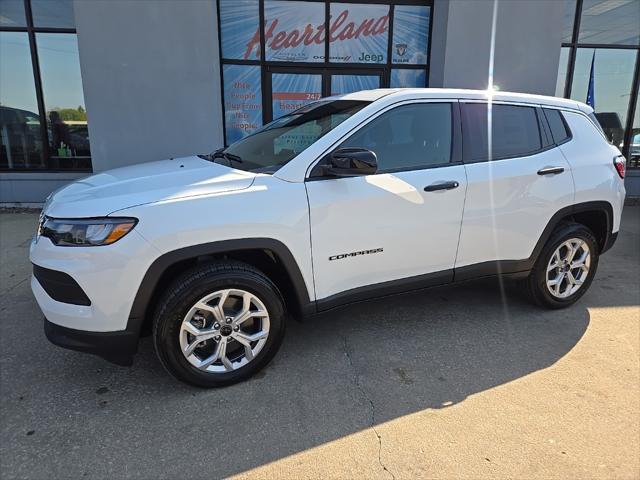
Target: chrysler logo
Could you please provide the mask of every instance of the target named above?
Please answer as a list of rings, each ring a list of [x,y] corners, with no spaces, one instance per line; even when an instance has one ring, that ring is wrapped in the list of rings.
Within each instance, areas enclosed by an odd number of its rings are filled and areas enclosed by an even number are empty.
[[[397,54],[400,56],[404,56],[406,54],[408,45],[405,43],[400,43],[395,45]]]

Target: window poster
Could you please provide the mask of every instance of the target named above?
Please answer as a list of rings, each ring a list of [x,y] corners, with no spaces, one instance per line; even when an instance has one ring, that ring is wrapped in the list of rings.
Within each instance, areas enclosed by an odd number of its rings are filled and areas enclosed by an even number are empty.
[[[323,62],[325,54],[324,45],[325,34],[324,29],[325,7],[323,3],[318,2],[298,1],[266,0],[264,4],[265,30],[265,56],[267,61],[310,62]]]
[[[341,3],[332,3],[330,7],[329,33],[330,49],[330,61],[337,63],[364,63],[375,64],[386,63],[387,59],[389,11],[389,5]]]
[[[285,74],[274,73],[272,76],[272,107],[273,119],[278,118],[297,109],[306,104],[320,99],[322,86],[322,76],[318,74]]]
[[[331,94],[334,95],[345,94],[362,90],[376,89],[380,87],[380,77],[376,75],[344,75],[334,74],[331,78]]]
[[[422,69],[398,69],[394,68],[391,72],[390,85],[391,88],[405,88],[415,87],[422,88],[426,86],[426,72]]]
[[[430,17],[430,7],[422,5],[396,5],[394,11],[393,37],[392,52],[392,63],[399,64],[427,64],[427,53],[428,33]]]
[[[259,3],[255,0],[220,0],[220,22],[222,45],[222,55],[224,59],[260,60]]]
[[[256,130],[262,126],[261,70],[259,66],[237,65],[223,65],[225,119],[227,144],[231,144]]]

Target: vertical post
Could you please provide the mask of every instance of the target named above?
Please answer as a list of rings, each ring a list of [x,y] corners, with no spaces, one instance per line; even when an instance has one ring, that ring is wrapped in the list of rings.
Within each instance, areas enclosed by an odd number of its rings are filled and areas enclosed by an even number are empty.
[[[41,164],[51,170],[50,160],[49,141],[47,131],[47,126],[46,109],[43,96],[41,76],[39,65],[38,55],[30,0],[24,0],[25,11],[27,24],[27,30],[30,48],[32,64],[38,109],[40,120],[40,125],[42,146],[41,159]],[[59,168],[58,164],[55,168]]]

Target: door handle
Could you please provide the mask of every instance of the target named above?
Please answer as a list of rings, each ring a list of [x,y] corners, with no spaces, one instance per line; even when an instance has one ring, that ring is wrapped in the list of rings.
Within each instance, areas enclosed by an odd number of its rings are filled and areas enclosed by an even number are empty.
[[[537,174],[540,175],[545,175],[558,174],[564,172],[564,167],[546,167],[539,170],[538,170]]]
[[[457,188],[459,186],[459,182],[455,181],[448,181],[446,182],[434,183],[423,188],[425,192],[429,192],[443,190],[448,190]]]

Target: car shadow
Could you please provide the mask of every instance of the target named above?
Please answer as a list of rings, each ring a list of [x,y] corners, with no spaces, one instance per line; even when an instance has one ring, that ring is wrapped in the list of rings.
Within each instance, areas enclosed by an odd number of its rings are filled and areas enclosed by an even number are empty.
[[[619,285],[633,285],[637,270],[629,267],[629,260],[638,263],[633,247],[639,236],[635,233],[616,246],[617,255],[607,255],[589,292],[574,307],[555,311],[540,309],[524,301],[512,285],[488,279],[381,299],[333,310],[300,323],[291,321],[282,348],[271,364],[248,381],[222,389],[202,390],[179,383],[167,374],[156,360],[151,339],[144,337],[132,368],[116,367],[96,357],[63,350],[49,344],[40,332],[25,339],[19,348],[4,337],[2,369],[3,401],[3,464],[17,475],[48,478],[88,476],[103,478],[216,478],[230,476],[344,437],[385,422],[425,410],[449,408],[476,394],[510,382],[554,365],[578,344],[590,325],[589,309],[639,304],[638,291],[619,291]],[[16,307],[36,315],[38,308],[27,293],[16,295]],[[28,363],[19,353],[26,347],[31,352]],[[4,333],[21,319],[10,318]],[[58,459],[40,455],[46,450]]]
[[[249,381],[219,390],[203,390],[183,385],[167,375],[155,358],[150,338],[143,339],[133,368],[118,368],[93,357],[52,348],[41,340],[55,362],[46,369],[60,386],[54,408],[61,417],[69,414],[65,406],[75,404],[84,417],[84,426],[76,421],[63,422],[70,446],[78,443],[87,461],[82,472],[65,469],[63,473],[114,477],[130,475],[133,470],[168,477],[206,474],[214,478],[229,476],[331,441],[396,418],[427,409],[443,409],[462,402],[471,395],[502,385],[554,364],[577,344],[589,326],[589,316],[583,305],[562,312],[541,310],[525,303],[508,289],[504,298],[496,281],[483,281],[375,300],[331,311],[303,323],[291,322],[284,345],[272,363]],[[61,426],[51,412],[39,420],[42,429]],[[100,446],[109,451],[108,458],[122,458],[120,463],[108,463],[99,451],[86,445]],[[133,446],[140,454],[133,465],[127,465],[128,451]],[[83,435],[88,423],[94,432],[106,431],[108,435]],[[75,457],[75,451],[67,449],[67,455]],[[28,436],[20,441],[34,443]],[[201,455],[204,444],[208,455]]]

